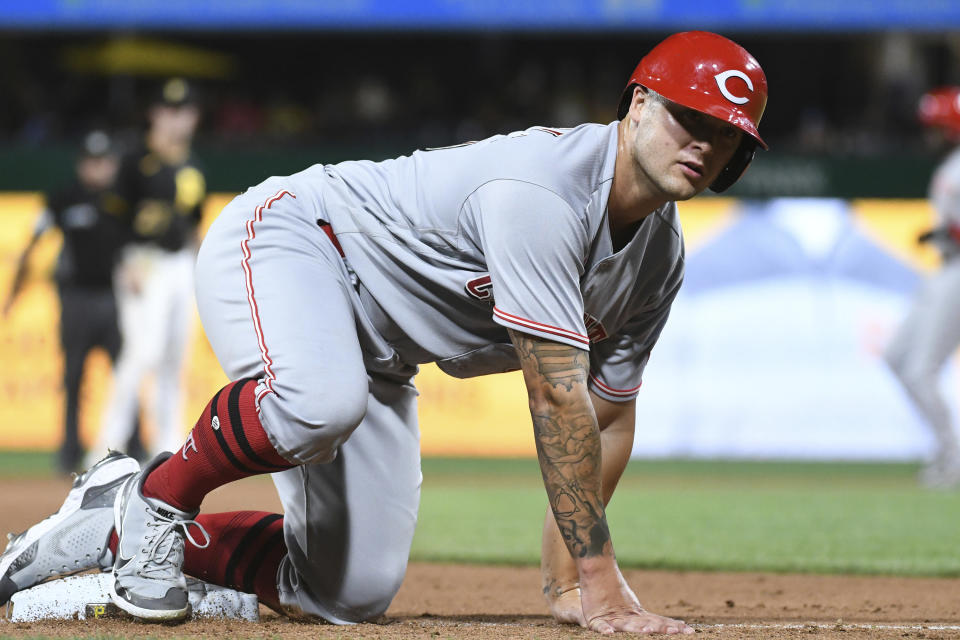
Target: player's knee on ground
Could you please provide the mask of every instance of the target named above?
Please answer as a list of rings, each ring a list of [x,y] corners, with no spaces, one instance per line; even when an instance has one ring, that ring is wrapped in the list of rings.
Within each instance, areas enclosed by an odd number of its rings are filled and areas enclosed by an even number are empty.
[[[277,385],[276,393],[267,394],[261,402],[261,416],[266,430],[272,435],[281,455],[290,460],[304,464],[328,462],[332,459],[335,451],[350,435],[363,419],[366,413],[368,394],[368,387],[365,378],[362,385],[338,385],[336,389],[322,389],[312,393],[290,389]]]
[[[317,614],[335,623],[359,623],[376,619],[384,614],[399,590],[406,570],[407,561],[405,556],[392,561],[385,559],[377,563],[367,562],[367,570],[352,569],[349,573],[338,580],[330,576],[314,575],[312,581],[301,576],[300,580],[308,584],[319,609],[315,608],[309,601],[295,607],[295,611]],[[330,571],[328,567],[314,567],[314,572]],[[299,597],[310,599],[304,592]]]
[[[383,615],[396,595],[401,585],[406,565],[404,561],[402,570],[394,575],[390,575],[386,570],[370,573],[361,577],[352,576],[349,588],[341,597],[338,607],[341,619],[350,622],[361,622],[371,620]]]

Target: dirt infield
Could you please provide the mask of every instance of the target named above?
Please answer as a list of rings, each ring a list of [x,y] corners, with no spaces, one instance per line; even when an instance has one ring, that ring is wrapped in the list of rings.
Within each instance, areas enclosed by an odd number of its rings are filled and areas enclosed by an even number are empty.
[[[848,640],[867,638],[960,638],[960,579],[942,579],[643,571],[627,571],[626,576],[648,609],[690,621],[702,636],[717,639],[841,638]],[[538,571],[534,568],[412,564],[401,590],[383,621],[346,628],[293,622],[266,612],[261,623],[229,622],[190,622],[175,626],[145,625],[122,621],[75,621],[55,623],[0,623],[0,637],[31,638],[42,636],[257,638],[300,640],[319,638],[380,638],[388,640],[415,638],[520,638],[527,639],[590,638],[593,634],[578,628],[557,626],[548,616],[540,595]],[[69,482],[56,479],[23,482],[0,478],[0,532],[20,530],[57,509]],[[233,509],[239,504],[252,509],[278,510],[271,484],[261,481],[246,481],[211,494],[204,506],[211,511]]]

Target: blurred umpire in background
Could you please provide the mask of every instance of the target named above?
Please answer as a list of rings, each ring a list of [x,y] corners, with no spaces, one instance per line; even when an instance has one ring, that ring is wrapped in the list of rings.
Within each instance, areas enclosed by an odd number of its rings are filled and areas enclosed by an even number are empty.
[[[939,374],[947,360],[960,344],[960,148],[955,148],[934,172],[930,188],[930,197],[937,221],[935,227],[918,238],[921,243],[931,242],[942,254],[942,267],[925,282],[886,352],[886,359],[936,438],[936,451],[932,460],[921,472],[920,479],[924,485],[934,488],[946,488],[960,485],[960,446],[949,406],[939,389]],[[922,123],[941,132],[945,140],[953,144],[960,142],[960,87],[944,87],[928,92],[921,99],[917,113]]]
[[[64,368],[65,410],[64,437],[57,459],[58,468],[64,472],[76,471],[83,457],[78,435],[78,413],[81,378],[86,357],[97,346],[104,348],[113,362],[121,348],[112,278],[124,235],[118,217],[122,205],[111,191],[118,168],[118,156],[110,138],[105,132],[97,130],[86,135],[76,166],[76,180],[69,186],[46,197],[46,205],[35,226],[32,237],[20,257],[12,288],[3,308],[6,317],[24,285],[30,256],[41,237],[49,230],[57,228],[63,232],[63,243],[54,274],[61,303],[60,333],[65,360]],[[121,447],[136,454],[140,446],[135,424],[127,434],[135,439]]]
[[[206,193],[205,180],[191,153],[191,144],[201,114],[194,88],[177,77],[164,82],[147,109],[148,127],[142,146],[123,158],[115,186],[128,239],[118,270],[117,293],[123,346],[116,366],[113,391],[106,410],[99,439],[87,458],[91,464],[110,448],[122,450],[134,426],[141,384],[148,374],[153,374],[153,392],[147,402],[155,431],[150,447],[153,452],[176,449],[183,437],[181,373],[193,316],[193,267],[198,242],[197,230]]]

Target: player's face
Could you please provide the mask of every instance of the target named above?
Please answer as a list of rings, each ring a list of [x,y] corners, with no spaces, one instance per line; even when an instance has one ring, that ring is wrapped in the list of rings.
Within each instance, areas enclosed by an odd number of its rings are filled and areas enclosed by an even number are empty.
[[[740,143],[743,133],[739,128],[695,110],[687,108],[664,99],[650,96],[642,99],[638,106],[636,95],[627,120],[634,146],[633,155],[638,171],[638,178],[667,200],[686,200],[705,190],[729,162]]]
[[[77,165],[77,175],[81,183],[91,189],[104,189],[112,185],[118,169],[118,160],[114,155],[97,156],[87,156],[80,159]]]
[[[192,139],[199,120],[199,110],[195,105],[187,104],[180,106],[158,105],[151,110],[151,124],[157,134],[169,139],[186,144]]]

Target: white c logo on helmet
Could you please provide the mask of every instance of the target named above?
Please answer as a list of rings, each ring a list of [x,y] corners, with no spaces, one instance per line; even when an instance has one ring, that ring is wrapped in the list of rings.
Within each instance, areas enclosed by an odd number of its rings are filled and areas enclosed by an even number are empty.
[[[751,80],[745,73],[739,70],[728,70],[716,75],[715,79],[720,90],[723,96],[730,101],[736,104],[743,104],[748,102],[750,98],[733,95],[727,88],[726,83],[730,77],[736,77],[742,79],[746,84],[749,90],[753,92],[754,88]]]

